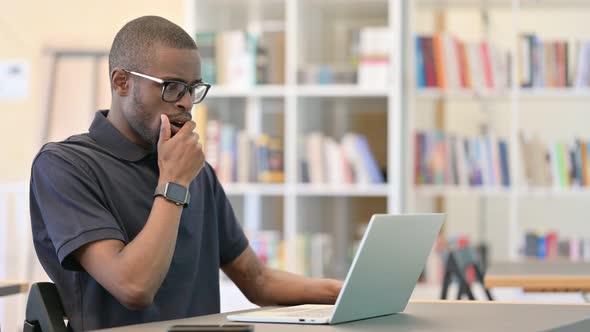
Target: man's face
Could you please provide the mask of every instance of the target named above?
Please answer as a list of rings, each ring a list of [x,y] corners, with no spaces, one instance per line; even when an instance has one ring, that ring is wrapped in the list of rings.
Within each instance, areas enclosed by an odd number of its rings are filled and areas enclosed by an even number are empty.
[[[162,85],[144,78],[132,76],[133,84],[129,101],[123,111],[133,135],[151,149],[155,149],[158,141],[161,122],[160,115],[165,113],[170,120],[172,136],[181,128],[173,124],[177,122],[183,123],[191,119],[192,99],[188,91],[179,101],[172,103],[162,101]],[[194,84],[201,79],[200,59],[197,50],[171,48],[159,46],[154,50],[155,56],[147,68],[138,69],[141,73],[165,80],[171,80],[183,82],[187,84]]]

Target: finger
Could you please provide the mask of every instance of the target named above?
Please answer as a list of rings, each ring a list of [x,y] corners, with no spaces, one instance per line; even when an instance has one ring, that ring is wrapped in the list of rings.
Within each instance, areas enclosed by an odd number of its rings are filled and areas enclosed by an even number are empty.
[[[169,140],[171,136],[171,132],[170,123],[168,117],[164,114],[162,114],[161,117],[160,136],[160,140],[158,141],[163,142]]]
[[[181,135],[186,135],[192,133],[193,131],[196,127],[196,123],[193,121],[187,121],[178,132],[176,135],[180,134]]]

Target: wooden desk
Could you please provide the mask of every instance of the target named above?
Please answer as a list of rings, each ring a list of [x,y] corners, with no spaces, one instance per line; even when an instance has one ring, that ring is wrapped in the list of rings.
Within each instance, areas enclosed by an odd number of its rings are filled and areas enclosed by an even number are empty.
[[[484,283],[486,288],[503,287],[517,287],[521,288],[525,291],[541,291],[564,292],[568,291],[585,292],[590,292],[590,264],[560,261],[524,261],[520,262],[516,262],[492,264],[485,274],[485,278]]]
[[[0,279],[0,296],[5,296],[10,295],[27,292],[28,290],[28,283],[12,281],[1,281]]]
[[[263,323],[255,324],[255,332],[266,332],[275,331],[288,332],[305,330],[309,332],[322,331],[345,331],[349,332],[364,331],[412,331],[416,332],[443,331],[476,331],[480,332],[493,331],[538,331],[576,322],[590,317],[590,304],[582,304],[578,305],[515,303],[481,301],[410,301],[405,311],[402,313],[335,325],[319,325],[277,324]],[[240,324],[234,322],[230,322],[225,319],[227,313],[222,314],[138,325],[102,330],[102,332],[164,332],[173,324]]]

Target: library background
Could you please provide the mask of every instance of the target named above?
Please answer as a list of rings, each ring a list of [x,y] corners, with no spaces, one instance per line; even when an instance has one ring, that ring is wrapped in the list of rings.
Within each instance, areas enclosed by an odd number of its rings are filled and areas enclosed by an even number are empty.
[[[257,255],[270,266],[310,276],[344,278],[371,214],[446,212],[446,222],[412,297],[439,299],[450,251],[471,247],[482,270],[497,262],[590,262],[590,228],[588,208],[590,195],[590,30],[584,28],[590,18],[590,1],[578,0],[245,0],[130,1],[124,4],[110,0],[91,5],[62,0],[39,5],[39,14],[32,14],[26,3],[11,3],[0,16],[0,34],[6,45],[0,51],[0,108],[3,115],[1,143],[3,159],[0,177],[0,280],[16,280],[29,283],[47,279],[32,248],[28,210],[28,180],[32,158],[44,142],[60,140],[87,130],[95,110],[110,107],[107,55],[113,36],[127,20],[147,14],[161,15],[182,26],[196,41],[201,53],[203,80],[212,84],[208,97],[192,110],[208,162],[214,167]],[[580,292],[524,292],[520,287],[491,288],[496,301],[585,301]],[[27,300],[24,293],[0,297],[0,326],[7,331],[20,329]],[[222,276],[222,312],[253,307],[226,277]],[[465,275],[479,297],[485,289],[470,270]]]

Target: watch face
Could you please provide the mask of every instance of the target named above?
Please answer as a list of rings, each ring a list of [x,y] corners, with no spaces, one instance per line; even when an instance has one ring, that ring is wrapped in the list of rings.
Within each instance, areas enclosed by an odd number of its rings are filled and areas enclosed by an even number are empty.
[[[185,201],[187,194],[187,189],[184,187],[175,183],[170,182],[167,187],[166,194],[167,198],[180,203],[185,203]]]

